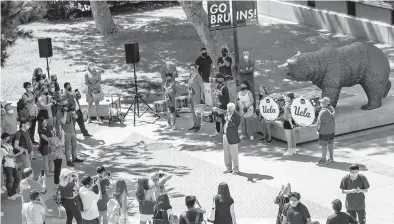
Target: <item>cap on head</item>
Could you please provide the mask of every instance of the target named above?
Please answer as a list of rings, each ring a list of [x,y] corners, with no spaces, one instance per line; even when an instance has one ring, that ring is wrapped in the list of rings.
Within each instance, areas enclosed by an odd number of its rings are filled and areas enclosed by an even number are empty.
[[[224,47],[221,51],[221,53],[228,53],[228,50],[225,48]]]
[[[330,105],[330,99],[328,97],[324,97],[318,101],[321,103],[323,103],[328,105],[329,103]]]
[[[215,76],[215,78],[219,79],[220,78],[224,78],[224,75],[221,73],[217,73]]]

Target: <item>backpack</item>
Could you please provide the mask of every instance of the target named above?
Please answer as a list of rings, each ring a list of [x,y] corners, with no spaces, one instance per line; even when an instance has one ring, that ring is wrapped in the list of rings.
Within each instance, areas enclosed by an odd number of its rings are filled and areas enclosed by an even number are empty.
[[[156,210],[154,213],[153,220],[153,224],[170,224],[168,215],[167,210],[159,209],[161,210]]]
[[[25,108],[26,104],[23,99],[23,95],[27,95],[25,96],[29,97],[27,93],[22,94],[22,97],[18,100],[17,105],[17,112],[18,114]]]
[[[188,218],[187,217],[186,212],[184,212],[183,215],[184,221],[185,219],[186,224],[199,224],[200,222],[199,223],[200,219],[199,221],[200,217],[200,213],[198,211],[196,217],[194,221],[195,222],[190,222]]]
[[[76,207],[79,212],[83,212],[84,210],[83,204],[79,194],[79,191],[77,194],[73,199]]]
[[[121,210],[119,202],[114,199],[111,199],[107,204],[107,216],[109,223],[118,223],[120,218],[121,212]]]
[[[60,207],[62,204],[64,199],[64,195],[61,192],[59,188],[57,188],[54,190],[54,194],[52,198],[55,203]]]

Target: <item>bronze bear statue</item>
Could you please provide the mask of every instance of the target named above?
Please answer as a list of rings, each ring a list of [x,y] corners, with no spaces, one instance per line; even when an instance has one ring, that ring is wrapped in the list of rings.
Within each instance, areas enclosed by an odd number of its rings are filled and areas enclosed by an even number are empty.
[[[387,96],[391,88],[391,82],[389,81],[390,67],[388,59],[383,51],[371,44],[358,42],[338,48],[328,47],[315,52],[303,53],[298,52],[298,54],[287,60],[285,64],[278,66],[278,69],[285,70],[285,74],[284,78],[296,81],[310,81],[322,90],[322,97],[329,97],[331,101],[331,105],[336,107],[342,87],[349,87],[360,84],[364,90],[368,99],[368,103],[360,108],[363,110],[371,110],[381,107],[383,98]]]

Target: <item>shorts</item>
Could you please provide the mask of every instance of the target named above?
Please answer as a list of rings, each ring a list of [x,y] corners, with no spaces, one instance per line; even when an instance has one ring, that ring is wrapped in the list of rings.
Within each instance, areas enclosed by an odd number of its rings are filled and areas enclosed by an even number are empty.
[[[151,221],[152,221],[153,217],[153,214],[140,214],[140,221],[144,222]]]
[[[319,144],[327,144],[328,141],[328,144],[332,144],[334,143],[335,133],[331,133],[333,134],[319,134]]]
[[[171,113],[175,113],[175,107],[170,107],[169,105],[168,110],[168,112]]]
[[[286,119],[283,123],[283,125],[284,129],[289,130],[293,129],[291,126],[290,122],[287,120]],[[294,123],[293,121],[293,126],[295,126]]]

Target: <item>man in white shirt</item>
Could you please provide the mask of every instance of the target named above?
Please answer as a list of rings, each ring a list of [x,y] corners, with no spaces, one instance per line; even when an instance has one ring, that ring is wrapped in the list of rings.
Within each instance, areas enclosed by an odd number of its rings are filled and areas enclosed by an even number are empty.
[[[45,224],[45,217],[47,214],[47,210],[44,201],[41,199],[40,194],[41,193],[36,190],[32,190],[29,195],[30,201],[31,202],[25,203],[23,204],[22,209],[22,217],[23,223],[30,224]]]
[[[92,186],[93,182],[92,178],[88,175],[85,175],[81,180],[82,185],[83,185],[79,190],[79,195],[81,199],[83,206],[84,211],[81,212],[82,218],[84,222],[84,224],[100,224],[99,217],[100,216],[98,208],[97,203],[102,197],[102,193],[100,183],[100,181],[97,181],[93,184],[96,184],[98,189],[98,194],[96,194],[93,190]]]

